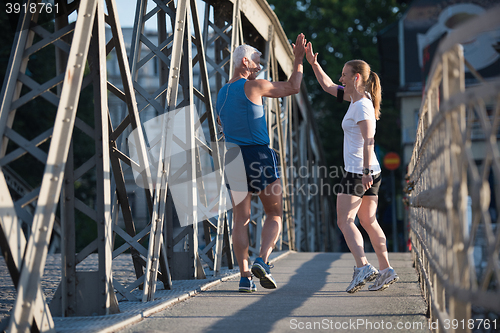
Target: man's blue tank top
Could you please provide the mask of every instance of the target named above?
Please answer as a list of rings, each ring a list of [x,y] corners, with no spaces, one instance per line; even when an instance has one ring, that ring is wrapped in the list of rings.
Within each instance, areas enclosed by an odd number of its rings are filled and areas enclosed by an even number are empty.
[[[249,145],[269,145],[270,142],[267,127],[263,105],[258,105],[250,101],[247,97],[244,90],[244,85],[247,80],[243,78],[235,82],[223,86],[220,90],[218,94],[216,106],[216,111],[221,121],[226,141],[242,146]]]

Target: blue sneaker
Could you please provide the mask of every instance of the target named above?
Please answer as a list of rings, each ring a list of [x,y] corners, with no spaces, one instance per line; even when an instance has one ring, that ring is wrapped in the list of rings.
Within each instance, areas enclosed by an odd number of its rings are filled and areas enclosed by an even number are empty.
[[[264,263],[263,259],[259,256],[254,262],[251,269],[252,272],[256,277],[260,279],[260,282],[261,286],[267,289],[273,289],[277,288],[277,286],[276,282],[270,273],[270,268],[273,268],[268,264]]]
[[[239,285],[239,291],[242,292],[249,292],[249,293],[257,291],[256,285],[255,284],[251,278],[245,277],[241,277]]]

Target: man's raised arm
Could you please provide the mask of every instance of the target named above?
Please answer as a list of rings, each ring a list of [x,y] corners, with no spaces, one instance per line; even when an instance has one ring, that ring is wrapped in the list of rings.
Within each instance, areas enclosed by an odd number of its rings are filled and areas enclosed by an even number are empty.
[[[287,81],[274,82],[270,82],[267,80],[254,80],[254,82],[248,82],[253,86],[255,85],[254,91],[264,97],[279,98],[299,93],[303,74],[303,65],[302,63],[305,53],[306,40],[304,34],[300,33],[298,36],[294,45],[292,42],[293,51],[295,59],[294,60],[294,65],[293,72]]]

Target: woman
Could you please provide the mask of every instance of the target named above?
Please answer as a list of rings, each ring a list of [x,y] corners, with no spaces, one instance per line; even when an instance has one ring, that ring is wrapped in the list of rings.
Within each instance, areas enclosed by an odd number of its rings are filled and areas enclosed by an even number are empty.
[[[380,81],[377,74],[371,71],[369,65],[363,60],[351,60],[344,65],[340,81],[343,86],[336,85],[322,69],[317,60],[318,53],[314,54],[310,41],[306,47],[306,58],[311,65],[318,81],[324,90],[341,100],[347,100],[351,102],[348,110],[342,122],[342,127],[344,131],[344,167],[346,172],[341,182],[340,191],[337,195],[337,223],[356,262],[352,281],[346,289],[347,293],[354,293],[361,289],[369,281],[376,281],[368,289],[373,291],[386,289],[391,284],[399,280],[399,278],[389,263],[386,241],[386,236],[377,221],[376,216],[378,201],[378,193],[381,181],[381,169],[374,152],[374,139],[376,123],[380,116],[381,90]],[[355,223],[356,214],[361,225],[367,232],[378,259],[379,272],[369,263],[364,252],[362,235]]]

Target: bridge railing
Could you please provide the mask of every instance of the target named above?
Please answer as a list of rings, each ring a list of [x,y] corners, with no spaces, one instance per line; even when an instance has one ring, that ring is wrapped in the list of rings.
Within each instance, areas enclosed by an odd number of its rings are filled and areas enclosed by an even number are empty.
[[[422,101],[415,145],[408,169],[407,184],[411,243],[414,261],[420,276],[420,283],[428,304],[428,311],[435,330],[440,332],[471,331],[479,328],[488,330],[499,326],[498,317],[500,310],[500,263],[499,259],[500,239],[500,213],[500,153],[498,139],[500,120],[500,77],[484,79],[464,56],[464,44],[481,36],[499,30],[500,7],[480,17],[469,21],[441,42],[434,58]],[[466,67],[470,73],[466,75]]]

